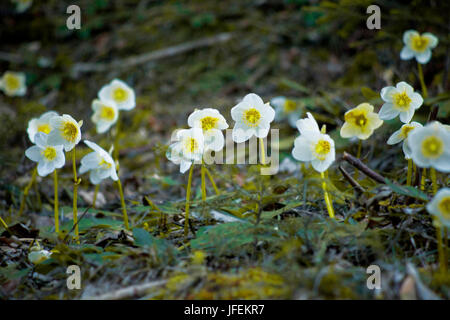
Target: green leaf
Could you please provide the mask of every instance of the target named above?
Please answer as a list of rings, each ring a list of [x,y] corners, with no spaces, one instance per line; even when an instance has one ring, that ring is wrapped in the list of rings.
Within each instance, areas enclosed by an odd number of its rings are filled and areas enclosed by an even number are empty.
[[[154,241],[154,238],[145,230],[141,228],[134,228],[133,231],[133,235],[135,240],[135,244],[139,246],[149,246],[153,245]]]
[[[388,179],[386,177],[385,180],[386,184],[390,187],[393,192],[403,195],[415,198],[425,201],[429,201],[428,196],[424,193],[416,188],[411,186],[400,186],[395,184]]]

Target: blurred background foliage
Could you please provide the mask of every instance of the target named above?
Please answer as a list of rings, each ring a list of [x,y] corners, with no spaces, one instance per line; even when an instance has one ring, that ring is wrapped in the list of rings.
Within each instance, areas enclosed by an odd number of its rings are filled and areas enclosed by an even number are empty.
[[[70,114],[77,120],[84,119],[83,138],[95,141],[108,150],[112,136],[97,134],[91,120],[91,103],[102,86],[117,76],[136,89],[137,109],[122,113],[124,132],[121,137],[121,170],[127,197],[137,215],[150,209],[141,196],[148,194],[160,202],[161,210],[177,215],[183,202],[167,203],[183,199],[185,179],[163,156],[173,128],[186,126],[187,116],[196,108],[212,107],[220,109],[232,127],[229,109],[248,92],[255,92],[267,101],[281,94],[301,101],[302,111],[312,111],[319,122],[325,123],[338,148],[338,155],[343,150],[356,151],[354,142],[338,138],[344,111],[368,100],[378,109],[382,104],[378,94],[382,87],[404,80],[420,91],[415,60],[400,61],[403,31],[410,29],[432,32],[439,38],[439,43],[424,71],[430,97],[415,118],[424,124],[431,104],[439,104],[439,120],[448,123],[450,113],[449,92],[450,1],[292,0],[207,1],[105,0],[35,0],[27,11],[18,14],[10,1],[0,2],[0,74],[7,70],[22,71],[27,75],[28,94],[21,98],[10,98],[0,94],[0,209],[11,216],[10,208],[15,207],[33,164],[24,158],[24,151],[30,144],[25,133],[28,121],[47,110]],[[162,259],[154,251],[143,253],[134,249],[126,253],[122,247],[106,249],[87,245],[79,253],[64,247],[47,267],[75,258],[90,263],[104,273],[100,277],[87,270],[92,283],[85,294],[95,293],[94,286],[109,280],[117,273],[138,269],[133,281],[164,276],[175,284],[150,297],[203,298],[281,298],[367,298],[375,296],[365,290],[365,265],[382,260],[388,273],[387,280],[396,291],[383,293],[385,298],[400,298],[397,273],[400,267],[397,257],[418,255],[418,264],[424,265],[431,260],[430,254],[416,251],[427,244],[433,231],[429,218],[424,225],[401,210],[370,203],[366,206],[384,213],[360,224],[365,211],[353,201],[352,191],[341,177],[334,173],[329,176],[333,180],[338,210],[357,225],[337,225],[310,213],[324,210],[316,176],[311,176],[308,187],[310,200],[292,214],[286,214],[275,206],[267,209],[269,218],[263,226],[244,225],[235,229],[227,223],[210,232],[200,228],[192,248],[207,251],[208,259],[189,266],[189,256],[179,256],[170,249]],[[401,125],[396,119],[388,122],[364,145],[366,160],[371,167],[391,178],[404,180],[404,164],[399,147],[386,149],[385,140]],[[235,168],[226,168],[216,174],[222,189],[233,189],[238,181],[241,193],[230,198],[211,200],[211,205],[240,218],[252,199],[243,189],[251,190],[253,182]],[[36,195],[30,195],[29,208],[40,213],[42,200],[45,212],[51,217],[51,185],[40,184]],[[266,182],[268,191],[276,191],[278,186],[293,185],[292,195],[302,194],[307,187],[285,175]],[[281,157],[288,157],[297,132],[284,123],[278,123],[283,146]],[[250,272],[238,271],[233,275],[210,273],[208,284],[191,293],[197,277],[203,278],[205,265],[214,270],[233,270],[245,266]],[[82,11],[81,30],[67,30],[66,7],[76,3]],[[375,3],[381,7],[381,30],[368,30],[366,7]],[[119,212],[118,199],[111,184],[104,191],[107,202],[105,209]],[[70,205],[70,173],[62,173],[62,202]],[[85,236],[94,242],[106,235],[97,231],[105,222],[93,221]],[[397,228],[407,222],[417,237],[411,244],[409,237],[398,236]],[[242,251],[231,253],[225,240],[216,236],[224,234],[233,238]],[[367,178],[362,184],[376,194],[385,192]],[[281,274],[297,287],[279,286],[280,278],[270,272]],[[167,266],[176,265],[176,258],[190,267],[172,272]],[[141,228],[158,220],[155,214],[138,223]],[[228,289],[215,293],[213,284],[227,282]],[[157,58],[135,62],[151,52],[160,54]],[[256,292],[250,279],[254,279],[266,289]],[[293,209],[299,200],[282,195]],[[238,283],[245,283],[243,292],[232,289]],[[88,179],[84,179],[81,189],[90,190]],[[324,281],[317,283],[312,278],[318,272]],[[115,265],[118,255],[129,259]],[[170,234],[169,239],[180,245],[178,237]],[[89,197],[82,197],[80,206],[87,205]],[[386,228],[378,234],[369,227]],[[265,270],[253,269],[260,261]],[[439,288],[428,273],[428,282]],[[235,182],[228,179],[228,172],[234,174]],[[180,45],[191,46],[189,50],[180,50]],[[50,275],[59,273],[62,269],[52,269]],[[240,237],[243,232],[257,238]],[[55,290],[51,297],[62,298]],[[79,158],[89,150],[79,151]],[[298,286],[311,289],[297,291]],[[205,244],[216,243],[213,249]]]

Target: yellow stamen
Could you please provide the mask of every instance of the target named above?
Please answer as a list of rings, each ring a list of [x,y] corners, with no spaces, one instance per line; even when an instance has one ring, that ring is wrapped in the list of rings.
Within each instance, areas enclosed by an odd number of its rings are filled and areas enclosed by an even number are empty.
[[[56,157],[56,151],[54,147],[46,147],[41,153],[46,160],[51,161],[55,159]]]
[[[4,79],[5,87],[10,91],[15,91],[19,89],[20,87],[20,83],[19,78],[11,74],[5,74]]]
[[[439,210],[445,219],[450,219],[450,196],[445,196],[438,204],[438,206]]]
[[[261,120],[261,116],[260,112],[256,109],[254,108],[250,108],[244,112],[243,119],[243,120],[247,125],[251,127],[255,127],[259,124]]]
[[[345,121],[352,123],[359,127],[364,128],[368,123],[368,119],[366,113],[358,110],[354,110],[356,111],[351,111],[346,114],[345,117]]]
[[[414,129],[415,129],[415,127],[411,125],[404,125],[403,127],[402,125],[401,131],[401,135],[404,139],[408,137],[409,133]]]
[[[444,151],[443,142],[439,137],[434,136],[430,136],[425,138],[422,142],[422,154],[427,158],[435,159],[441,156]]]
[[[185,152],[190,154],[194,153],[198,150],[199,146],[197,140],[193,138],[187,138],[185,142]]]
[[[205,131],[207,131],[211,129],[216,128],[217,123],[219,119],[214,117],[206,116],[200,120],[201,122],[202,129]]]
[[[61,129],[64,139],[72,143],[75,142],[76,139],[78,134],[78,130],[77,126],[73,123],[69,121],[67,121],[62,125]]]
[[[102,158],[99,163],[99,166],[103,168],[104,169],[110,169],[112,165],[110,164],[112,163],[106,162],[104,158]]]
[[[395,107],[403,111],[408,110],[411,102],[412,101],[410,97],[407,95],[405,91],[403,92],[394,94],[393,97],[395,103]]]
[[[38,126],[37,129],[38,132],[42,132],[46,134],[49,134],[51,130],[51,128],[49,124],[42,124]]]
[[[319,140],[315,146],[315,151],[316,155],[319,160],[324,160],[330,151],[331,150],[331,146],[329,142],[325,140]]]
[[[290,113],[296,110],[297,109],[297,105],[295,101],[289,100],[287,99],[284,104],[284,110],[286,113]]]
[[[113,121],[115,116],[115,112],[114,108],[104,105],[101,108],[100,114],[100,118],[101,118],[108,121]]]
[[[416,35],[411,38],[411,47],[414,51],[421,52],[425,51],[427,48],[429,44],[429,39],[423,36],[417,35]]]
[[[113,100],[120,103],[126,101],[128,98],[128,94],[126,90],[122,88],[118,87],[119,88],[115,88],[112,94]]]

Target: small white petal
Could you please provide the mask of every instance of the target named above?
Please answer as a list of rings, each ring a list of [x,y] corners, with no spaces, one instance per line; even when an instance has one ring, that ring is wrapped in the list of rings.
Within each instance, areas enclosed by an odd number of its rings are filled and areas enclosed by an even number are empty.
[[[399,115],[399,111],[394,109],[393,106],[393,104],[389,102],[386,102],[381,108],[379,112],[379,115],[380,119],[385,120],[390,120],[394,118]]]
[[[416,54],[416,59],[419,63],[424,64],[428,63],[431,58],[431,51],[428,47],[424,52]]]

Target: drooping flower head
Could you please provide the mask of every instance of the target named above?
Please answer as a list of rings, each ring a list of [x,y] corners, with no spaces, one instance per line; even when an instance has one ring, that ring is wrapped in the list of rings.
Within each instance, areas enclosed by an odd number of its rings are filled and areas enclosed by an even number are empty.
[[[387,144],[392,145],[396,144],[402,141],[403,141],[403,143],[402,147],[405,157],[405,159],[411,159],[411,150],[408,144],[408,137],[409,135],[414,129],[423,127],[422,124],[413,121],[413,122],[406,124],[405,124],[398,130],[393,133],[389,138],[387,142]]]
[[[426,64],[430,60],[431,56],[431,50],[437,46],[438,42],[438,38],[429,32],[421,34],[414,30],[409,30],[404,33],[403,38],[404,46],[401,51],[400,56],[402,60],[409,60],[415,57],[417,61],[422,64]]]
[[[65,163],[65,158],[62,145],[55,146],[48,143],[48,135],[42,132],[38,132],[34,137],[35,145],[27,149],[25,153],[26,157],[33,161],[38,163],[37,170],[39,175],[43,177],[51,173],[56,169],[62,168]]]
[[[110,154],[103,149],[95,143],[84,139],[84,143],[94,151],[84,156],[81,160],[80,174],[84,174],[84,173],[89,171],[90,175],[89,177],[92,184],[96,185],[106,178],[110,178],[114,181],[118,180],[115,163]]]
[[[94,112],[91,119],[96,125],[96,129],[98,133],[103,133],[109,130],[111,126],[115,124],[117,121],[119,113],[119,110],[116,103],[114,101],[110,100],[103,101],[96,98],[92,103],[92,108]]]
[[[55,116],[50,119],[50,125],[52,129],[49,135],[48,139],[48,143],[55,146],[59,145],[63,145],[65,151],[69,151],[73,149],[77,145],[81,139],[81,128],[83,121],[78,122],[69,115],[65,114],[61,116]]]
[[[175,164],[180,165],[180,172],[183,173],[189,169],[193,162],[201,162],[203,156],[204,150],[204,139],[203,130],[199,128],[193,128],[187,129],[177,130],[173,138],[174,143],[171,144],[166,154],[166,157]]]
[[[327,170],[330,165],[335,161],[335,149],[334,142],[328,135],[321,132],[317,123],[311,113],[307,113],[308,118],[297,120],[297,126],[300,132],[300,136],[295,139],[292,154],[295,159],[306,162],[310,162],[314,169],[319,172],[323,172]]]
[[[374,108],[372,104],[366,103],[362,103],[356,107],[346,112],[344,116],[345,118],[345,122],[340,131],[341,137],[346,138],[356,137],[359,139],[364,140],[368,138],[373,134],[374,130],[380,127],[383,123],[383,122],[376,113],[373,112]]]
[[[42,132],[46,134],[48,134],[51,132],[52,128],[50,124],[50,119],[55,116],[58,116],[58,113],[53,111],[48,111],[40,116],[39,118],[34,118],[29,121],[27,130],[28,136],[31,142],[34,143],[34,137],[38,132]]]
[[[98,95],[100,100],[104,101],[108,101],[112,100],[116,103],[119,110],[130,110],[136,107],[136,102],[134,90],[130,87],[124,82],[118,79],[114,79],[110,83],[106,85],[101,88]]]
[[[275,109],[275,121],[282,121],[287,119],[291,127],[296,128],[296,122],[302,114],[302,110],[299,106],[299,104],[296,100],[289,99],[283,96],[279,96],[272,99],[270,103]]]
[[[269,103],[264,103],[262,99],[257,95],[253,93],[250,93],[245,96],[242,101],[232,108],[231,111],[232,119],[236,122],[232,134],[233,140],[237,143],[244,142],[254,136],[258,138],[264,138],[267,136],[270,129],[270,123],[274,120],[275,112]]]
[[[438,217],[441,223],[448,228],[450,228],[450,188],[441,188],[436,194],[430,202],[426,206],[428,212]]]
[[[203,131],[204,139],[205,151],[209,149],[215,151],[220,151],[224,146],[224,137],[222,131],[228,128],[228,125],[225,119],[218,110],[210,108],[199,110],[195,110],[188,118],[188,123],[189,127],[194,128],[201,128]]]
[[[27,90],[26,85],[26,78],[24,73],[18,72],[6,71],[0,79],[0,89],[4,91],[7,96],[24,96]]]
[[[33,0],[12,0],[16,5],[16,11],[19,13],[21,13],[25,11],[30,7],[32,6]]]
[[[423,102],[422,96],[418,93],[414,92],[414,88],[405,82],[399,82],[395,87],[391,86],[385,87],[381,90],[381,97],[385,102],[379,112],[380,119],[385,120],[390,120],[400,115],[400,120],[404,123],[409,123],[413,117],[416,109],[420,108]]]
[[[407,142],[408,146],[411,150],[411,157],[415,164],[423,168],[432,167],[441,172],[450,172],[450,131],[446,129],[443,125],[436,121],[421,128],[414,129],[408,136]]]

